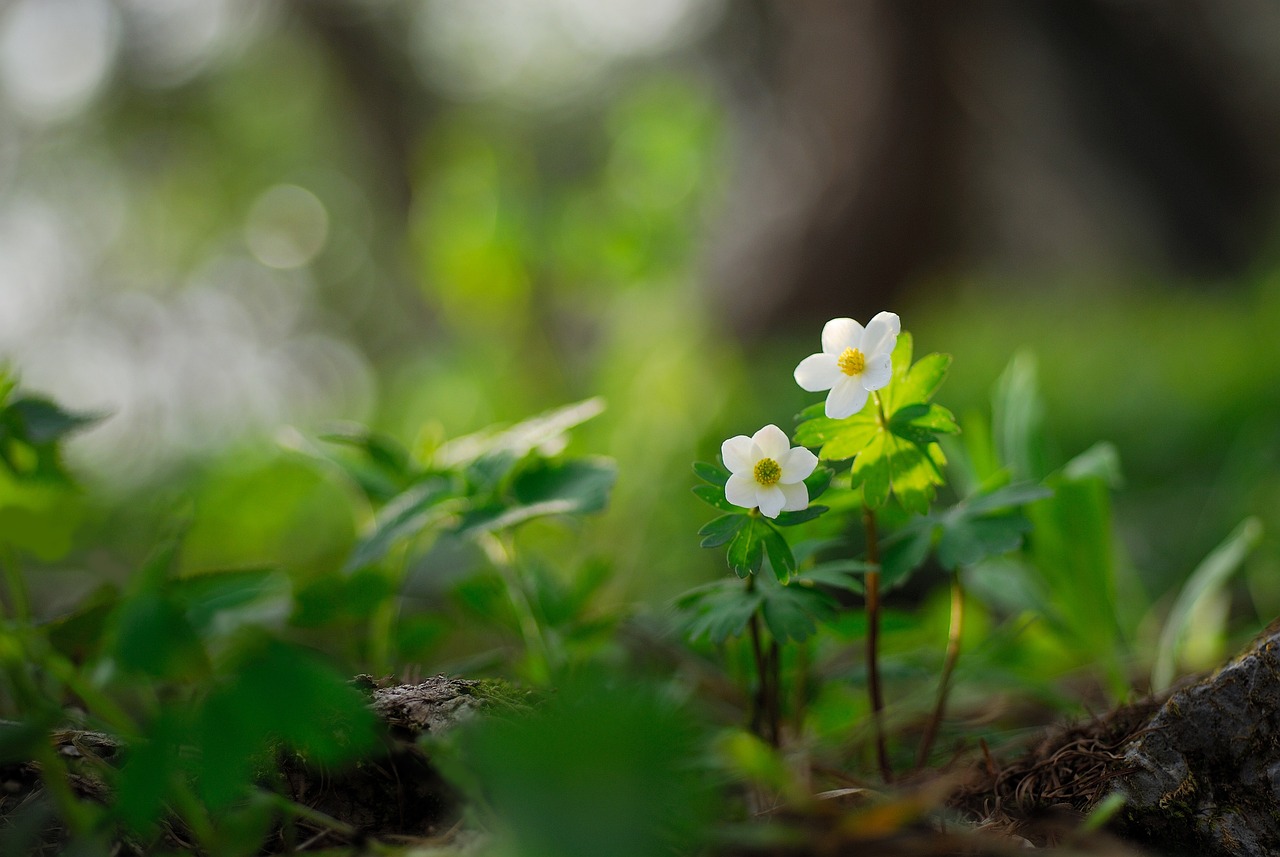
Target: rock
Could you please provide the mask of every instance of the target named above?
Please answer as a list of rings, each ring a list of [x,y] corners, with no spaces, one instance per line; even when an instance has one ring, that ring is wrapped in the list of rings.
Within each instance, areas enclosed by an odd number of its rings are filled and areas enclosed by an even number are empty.
[[[1118,787],[1128,800],[1115,826],[1121,833],[1147,844],[1181,853],[1259,857],[1280,854],[1280,623],[1275,621],[1238,657],[1211,676],[1175,692],[1123,750]]]

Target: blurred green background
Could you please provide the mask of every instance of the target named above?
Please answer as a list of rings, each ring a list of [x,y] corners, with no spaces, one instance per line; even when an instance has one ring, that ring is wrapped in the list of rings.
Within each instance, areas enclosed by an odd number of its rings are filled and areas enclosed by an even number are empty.
[[[937,349],[957,358],[940,400],[962,417],[985,411],[996,377],[1019,349],[1036,355],[1058,462],[1105,438],[1117,445],[1127,483],[1115,499],[1125,560],[1147,602],[1159,604],[1240,519],[1251,513],[1280,533],[1280,259],[1275,252],[1280,181],[1280,11],[1242,3],[1195,2],[1175,21],[1155,3],[982,3],[944,10],[925,2],[490,0],[6,0],[0,3],[0,351],[30,388],[109,419],[72,442],[72,466],[87,488],[73,496],[0,482],[0,529],[32,568],[38,613],[57,616],[104,580],[122,581],[176,519],[190,517],[180,565],[186,570],[279,565],[301,580],[340,566],[368,518],[340,479],[302,454],[333,421],[363,421],[414,448],[598,394],[609,409],[575,434],[575,449],[616,457],[620,473],[612,508],[565,540],[543,524],[521,537],[555,539],[560,574],[608,565],[607,600],[662,607],[674,593],[724,573],[719,554],[698,550],[694,531],[708,515],[691,494],[690,461],[713,459],[723,438],[790,419],[809,400],[790,379],[828,317],[897,311],[923,354]],[[1280,562],[1270,535],[1225,609],[1239,629],[1280,614]]]

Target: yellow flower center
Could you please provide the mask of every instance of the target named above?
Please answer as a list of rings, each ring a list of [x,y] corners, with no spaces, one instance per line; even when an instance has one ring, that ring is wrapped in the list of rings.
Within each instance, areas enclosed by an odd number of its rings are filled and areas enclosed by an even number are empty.
[[[860,375],[865,370],[865,357],[858,349],[852,348],[846,348],[837,359],[837,365],[843,373],[849,376],[853,376]]]
[[[779,481],[781,474],[781,467],[776,461],[770,458],[763,458],[757,462],[754,468],[754,478],[761,485],[766,487],[774,485]]]

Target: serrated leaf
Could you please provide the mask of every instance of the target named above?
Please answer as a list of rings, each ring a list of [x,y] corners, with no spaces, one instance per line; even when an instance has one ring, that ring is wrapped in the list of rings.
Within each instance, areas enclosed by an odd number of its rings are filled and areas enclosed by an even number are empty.
[[[827,511],[828,507],[820,505],[812,505],[803,510],[780,513],[774,520],[775,526],[794,526],[815,519]]]
[[[890,455],[886,445],[890,436],[882,431],[876,435],[863,451],[855,458],[852,468],[852,488],[862,487],[865,504],[871,508],[880,508],[888,499],[891,482],[890,473]]]
[[[891,436],[885,444],[889,450],[888,461],[889,476],[894,494],[906,511],[922,514],[927,513],[936,493],[935,486],[943,483],[937,465],[929,453],[937,447],[932,445],[928,447],[896,437]]]
[[[927,430],[936,434],[960,434],[960,428],[951,412],[946,408],[935,403],[930,403],[926,413],[912,419],[912,425]]]
[[[936,392],[945,379],[953,358],[946,354],[933,353],[925,356],[911,366],[902,378],[894,378],[893,403],[895,410],[910,404],[928,402]]]
[[[739,583],[722,581],[693,591],[681,597],[677,603],[678,609],[691,616],[686,625],[686,632],[691,641],[704,636],[712,643],[719,645],[729,638],[741,634],[763,600],[758,591],[749,591]]]
[[[836,421],[821,414],[798,425],[792,441],[798,445],[813,448],[820,448],[851,432],[858,434],[865,433],[868,429],[873,433],[878,427],[873,411],[864,411]],[[824,457],[835,459],[852,457],[853,452],[843,456],[829,455]],[[852,445],[854,441],[849,441],[844,445]]]
[[[764,548],[759,522],[751,518],[748,525],[742,527],[729,544],[726,559],[731,569],[742,579],[759,570],[763,562]]]
[[[693,465],[693,470],[698,477],[711,485],[723,488],[727,482],[730,474],[723,468],[717,465],[703,462],[695,462]]]
[[[780,532],[770,525],[758,520],[753,523],[761,528],[761,536],[766,554],[777,579],[784,583],[796,569],[796,560],[785,537]]]
[[[698,531],[698,535],[705,537],[700,542],[701,547],[708,548],[716,547],[728,543],[748,520],[748,516],[744,514],[727,514],[714,519],[705,525]]]
[[[736,512],[740,514],[747,510],[730,503],[726,498],[723,489],[710,485],[696,485],[692,490],[697,497],[715,508],[727,512]]]
[[[854,560],[838,560],[818,564],[793,576],[789,585],[805,584],[806,583],[826,586],[860,594],[866,590],[860,577],[868,571],[875,570],[876,566],[865,562]]]
[[[761,613],[770,632],[781,644],[790,641],[802,642],[814,633],[817,623],[828,621],[836,616],[837,604],[831,596],[822,590],[802,582],[788,584],[772,583],[758,588],[763,598]]]

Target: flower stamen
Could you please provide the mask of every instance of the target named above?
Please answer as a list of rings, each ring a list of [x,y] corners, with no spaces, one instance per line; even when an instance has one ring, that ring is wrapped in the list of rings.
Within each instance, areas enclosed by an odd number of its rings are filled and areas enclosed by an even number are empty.
[[[850,347],[844,350],[837,358],[837,364],[840,370],[845,374],[852,377],[862,374],[865,369],[865,358],[860,350]]]
[[[775,485],[780,479],[782,471],[780,465],[774,460],[770,458],[763,458],[756,463],[754,468],[753,475],[756,482],[763,486],[767,487]]]

